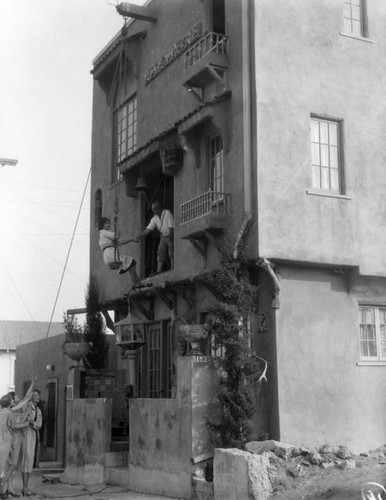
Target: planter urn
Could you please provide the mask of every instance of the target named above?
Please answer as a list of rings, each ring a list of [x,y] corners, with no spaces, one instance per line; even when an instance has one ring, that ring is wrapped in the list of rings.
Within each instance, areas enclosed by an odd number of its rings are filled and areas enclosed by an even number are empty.
[[[65,342],[63,345],[63,352],[71,359],[76,362],[75,366],[79,367],[83,367],[83,360],[89,352],[92,346],[91,342]]]

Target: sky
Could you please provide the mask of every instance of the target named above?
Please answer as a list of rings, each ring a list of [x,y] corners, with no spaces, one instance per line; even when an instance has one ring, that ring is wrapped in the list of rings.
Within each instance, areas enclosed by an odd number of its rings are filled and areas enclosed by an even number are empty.
[[[92,61],[123,26],[123,19],[117,13],[112,1],[102,0],[0,0],[0,158],[18,159],[18,165],[0,167],[0,320],[51,321],[62,321],[63,313],[67,309],[84,307],[89,271],[89,227],[90,191],[87,182],[91,160],[92,79]],[[138,0],[131,3],[144,3]]]

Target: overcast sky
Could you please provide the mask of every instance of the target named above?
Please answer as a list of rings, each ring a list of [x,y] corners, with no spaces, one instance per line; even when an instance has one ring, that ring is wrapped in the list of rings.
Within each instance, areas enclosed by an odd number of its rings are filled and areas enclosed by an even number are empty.
[[[123,26],[123,20],[106,0],[0,0],[0,158],[18,159],[18,165],[0,167],[0,320],[49,321],[52,314],[90,167],[91,156],[92,60]],[[84,298],[89,272],[89,191],[88,187],[54,314],[53,321],[62,321],[63,311],[75,307],[84,307]]]

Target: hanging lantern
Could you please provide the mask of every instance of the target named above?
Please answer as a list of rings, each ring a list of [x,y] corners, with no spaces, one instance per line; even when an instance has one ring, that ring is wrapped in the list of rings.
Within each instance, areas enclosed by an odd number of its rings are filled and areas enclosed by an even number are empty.
[[[114,325],[115,326],[116,344],[126,350],[137,350],[145,344],[144,328],[144,324],[134,314],[133,316],[129,310],[128,316]]]
[[[179,146],[172,147],[166,148],[161,151],[162,169],[165,175],[171,175],[175,176],[180,168],[182,167],[183,159],[182,148]]]

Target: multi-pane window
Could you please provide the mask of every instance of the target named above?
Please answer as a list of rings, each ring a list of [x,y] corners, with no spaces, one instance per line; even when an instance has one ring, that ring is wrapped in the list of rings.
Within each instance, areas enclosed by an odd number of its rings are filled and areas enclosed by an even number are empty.
[[[311,144],[312,166],[312,187],[330,191],[341,192],[341,154],[340,137],[341,133],[340,129],[341,125],[339,121],[328,120],[316,117],[311,117]]]
[[[355,36],[366,37],[365,12],[365,0],[344,0],[344,32]]]
[[[124,160],[128,156],[136,150],[137,142],[137,98],[133,97],[117,109],[115,113],[116,137],[116,160],[118,164]]]
[[[218,193],[224,193],[224,177],[223,154],[223,145],[221,135],[217,135],[209,138],[209,152],[210,178],[210,187],[211,191]]]
[[[159,398],[168,398],[172,397],[173,359],[173,351],[174,347],[173,334],[170,320],[146,325],[146,343],[140,350],[137,360],[137,391],[138,397]]]
[[[360,356],[362,360],[379,361],[386,361],[386,307],[366,306],[360,306],[359,312],[360,334]]]

